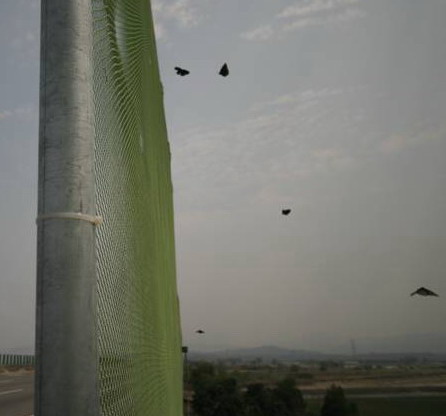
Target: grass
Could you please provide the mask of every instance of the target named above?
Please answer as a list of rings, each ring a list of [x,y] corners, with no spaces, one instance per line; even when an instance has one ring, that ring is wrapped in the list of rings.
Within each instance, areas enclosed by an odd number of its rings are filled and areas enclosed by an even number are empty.
[[[356,403],[359,408],[359,412],[360,416],[446,416],[446,396],[430,396],[432,397],[396,398],[365,398],[351,399],[351,401]],[[311,399],[307,399],[308,410],[314,411],[315,416],[319,414],[321,404],[321,400]]]

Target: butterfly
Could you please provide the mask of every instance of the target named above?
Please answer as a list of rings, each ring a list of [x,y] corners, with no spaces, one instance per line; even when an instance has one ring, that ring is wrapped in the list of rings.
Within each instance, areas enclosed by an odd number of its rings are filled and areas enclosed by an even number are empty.
[[[219,76],[220,75],[224,77],[227,77],[229,74],[229,69],[227,64],[225,63],[221,68],[219,72]]]
[[[174,69],[176,70],[177,75],[184,76],[188,75],[191,72],[187,70],[179,67],[175,67]]]
[[[418,295],[423,296],[432,296],[439,297],[439,295],[428,289],[423,287],[420,287],[420,288],[413,292],[410,296]]]

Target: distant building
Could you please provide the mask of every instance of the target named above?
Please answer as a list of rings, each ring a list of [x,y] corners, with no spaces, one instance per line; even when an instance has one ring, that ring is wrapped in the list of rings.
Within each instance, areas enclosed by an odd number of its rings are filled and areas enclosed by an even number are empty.
[[[344,368],[349,369],[356,369],[361,367],[361,365],[359,361],[349,360],[350,361],[345,361],[343,364]]]

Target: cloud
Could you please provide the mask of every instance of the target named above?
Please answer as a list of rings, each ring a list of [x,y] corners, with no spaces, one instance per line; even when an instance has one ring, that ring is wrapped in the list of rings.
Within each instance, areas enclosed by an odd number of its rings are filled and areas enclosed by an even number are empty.
[[[385,155],[397,154],[409,149],[431,142],[435,142],[441,140],[445,141],[446,135],[446,130],[444,125],[440,125],[430,121],[430,122],[416,124],[407,129],[390,135],[378,144],[378,150]]]
[[[24,7],[28,7],[32,9],[36,10],[40,8],[41,1],[39,0],[21,0],[16,2],[21,6],[19,7],[23,10]]]
[[[430,121],[415,120],[405,126],[399,125],[383,126],[381,115],[367,110],[369,100],[376,101],[376,106],[382,106],[383,101],[366,85],[348,85],[341,87],[331,87],[295,90],[253,105],[239,122],[208,127],[198,127],[184,131],[171,131],[173,162],[173,175],[177,200],[181,202],[181,212],[211,211],[215,212],[238,209],[247,210],[256,204],[267,205],[278,201],[287,201],[297,188],[302,189],[315,181],[323,181],[336,177],[353,176],[365,169],[384,163],[390,155],[442,140],[446,137],[444,125],[435,125]]]
[[[167,27],[169,23],[173,24],[177,27],[183,29],[189,29],[197,26],[207,17],[206,9],[210,0],[156,0],[152,2],[152,10],[154,15],[156,35],[158,39],[165,39],[167,35]]]
[[[37,59],[40,51],[39,46],[39,33],[37,29],[34,31],[28,30],[20,34],[19,36],[13,37],[9,43],[9,47],[11,48],[15,55],[23,59]]]
[[[191,0],[178,0],[172,4],[165,7],[165,14],[166,18],[174,19],[182,26],[187,28],[195,26],[203,19],[203,15],[201,14],[201,10],[197,7],[194,4]]]
[[[336,10],[350,6],[357,5],[360,3],[360,0],[307,0],[303,2],[296,5],[290,6],[286,8],[276,16],[279,18],[298,18],[311,16],[322,12],[326,12]]]
[[[0,121],[9,119],[14,118],[22,120],[28,120],[32,117],[36,115],[37,113],[36,109],[32,106],[23,106],[14,109],[8,110],[0,110]]]
[[[344,22],[355,19],[364,17],[365,13],[359,9],[355,9],[351,8],[336,14],[323,16],[302,18],[298,19],[291,23],[287,24],[282,27],[282,30],[286,32],[294,31],[300,29],[313,26],[324,26],[328,24],[334,24]]]
[[[392,135],[381,143],[379,147],[382,152],[388,154],[397,152],[403,149],[407,144],[407,139],[403,136],[399,134],[396,134]]]
[[[245,119],[235,123],[212,128],[198,128],[171,134],[172,141],[173,169],[175,189],[187,211],[200,210],[206,200],[206,209],[215,210],[228,209],[235,200],[239,208],[286,198],[299,182],[306,181],[310,176],[331,174],[354,168],[358,158],[356,140],[361,134],[361,121],[355,116],[360,109],[350,105],[348,98],[356,93],[358,89],[340,89],[323,88],[292,92],[252,106]]]
[[[154,24],[154,28],[156,37],[158,40],[165,39],[166,37],[166,31],[165,26],[163,23],[155,21]]]
[[[296,5],[286,7],[276,15],[275,19],[272,23],[266,24],[254,29],[241,34],[242,38],[249,41],[265,41],[273,39],[282,39],[290,32],[310,27],[331,25],[364,17],[365,13],[361,8],[362,0],[305,0]]]
[[[0,120],[2,119],[6,119],[11,117],[13,114],[13,112],[9,110],[4,110],[6,111],[0,111]]]
[[[251,41],[266,41],[274,37],[275,32],[271,25],[268,24],[257,28],[251,31],[245,32],[241,34],[241,37],[246,40]]]
[[[323,88],[319,89],[306,89],[308,90],[294,92],[278,96],[278,97],[268,101],[256,103],[251,107],[251,111],[255,112],[263,110],[271,107],[275,107],[297,103],[302,107],[314,104],[329,97],[336,96],[349,91],[348,89],[336,88]],[[361,87],[354,87],[355,91],[359,90]]]

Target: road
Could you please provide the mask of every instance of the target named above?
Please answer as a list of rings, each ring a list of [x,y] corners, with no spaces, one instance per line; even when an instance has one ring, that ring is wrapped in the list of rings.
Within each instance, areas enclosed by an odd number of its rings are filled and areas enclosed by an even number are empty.
[[[34,380],[34,373],[7,374],[0,374],[0,416],[28,416],[33,414],[33,404],[34,388],[33,384]]]

